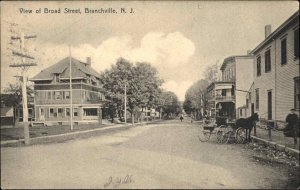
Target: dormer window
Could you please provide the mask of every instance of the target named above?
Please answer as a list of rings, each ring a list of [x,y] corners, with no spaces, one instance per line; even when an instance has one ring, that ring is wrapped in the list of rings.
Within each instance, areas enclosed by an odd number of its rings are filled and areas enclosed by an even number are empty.
[[[54,81],[57,83],[61,82],[60,81],[60,77],[59,73],[54,73]]]

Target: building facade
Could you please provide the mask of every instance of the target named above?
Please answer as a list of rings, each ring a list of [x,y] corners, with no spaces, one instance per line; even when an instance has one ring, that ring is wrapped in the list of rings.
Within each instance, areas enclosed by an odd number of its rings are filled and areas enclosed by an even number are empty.
[[[222,75],[222,81],[227,82],[233,82],[234,88],[233,86],[234,90],[235,108],[236,118],[244,117],[246,116],[245,112],[246,100],[246,95],[253,81],[253,56],[249,55],[243,55],[239,56],[231,56],[225,59],[224,59],[223,63],[221,67]]]
[[[39,122],[43,122],[48,125],[55,124],[65,124],[70,123],[71,118],[71,114],[73,115],[72,119],[74,123],[84,123],[97,122],[101,123],[102,119],[102,109],[105,98],[103,95],[98,73],[92,68],[90,58],[88,58],[86,63],[80,61],[71,57],[67,57],[57,63],[41,71],[41,72],[31,79],[34,84],[35,95],[34,99],[35,115],[35,121]],[[72,91],[70,91],[70,75],[72,82]],[[72,98],[72,104],[70,103]],[[70,66],[70,61],[71,63],[71,69]]]
[[[227,117],[230,119],[234,119],[235,117],[235,99],[234,82],[230,82],[220,81],[218,82],[213,82],[207,87],[208,99],[208,107],[209,115],[212,117],[219,117],[219,116],[223,117]]]
[[[257,112],[261,118],[272,120],[284,120],[290,109],[294,108],[299,109],[300,95],[299,85],[300,87],[299,76],[300,69],[299,66],[299,11],[298,11],[288,19],[271,34],[271,26],[267,25],[265,29],[265,40],[260,43],[251,53],[254,56],[253,71],[254,80],[247,96],[247,114],[249,117],[252,113]]]

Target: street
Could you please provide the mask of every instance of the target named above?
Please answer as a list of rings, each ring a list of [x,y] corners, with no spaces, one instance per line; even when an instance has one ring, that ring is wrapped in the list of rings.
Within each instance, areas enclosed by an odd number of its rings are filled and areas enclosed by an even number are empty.
[[[288,179],[288,175],[286,170],[261,164],[256,162],[252,157],[253,152],[248,151],[236,144],[218,144],[213,141],[202,143],[197,138],[198,125],[185,118],[182,123],[179,119],[166,121],[155,124],[133,127],[129,129],[111,133],[86,139],[81,139],[60,143],[9,148],[1,148],[1,189],[12,188],[16,189],[23,188],[198,188],[218,188],[276,188],[285,187]]]

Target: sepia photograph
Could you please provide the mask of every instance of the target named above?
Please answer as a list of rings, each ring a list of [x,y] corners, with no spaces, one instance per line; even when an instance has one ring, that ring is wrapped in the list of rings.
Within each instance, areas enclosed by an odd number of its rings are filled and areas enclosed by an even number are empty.
[[[1,25],[1,93],[1,118],[0,122],[1,146],[1,189],[300,189],[300,163],[299,159],[300,133],[300,77],[299,54],[299,1],[190,1],[171,0],[161,1],[119,1],[115,0],[59,1],[0,1]]]

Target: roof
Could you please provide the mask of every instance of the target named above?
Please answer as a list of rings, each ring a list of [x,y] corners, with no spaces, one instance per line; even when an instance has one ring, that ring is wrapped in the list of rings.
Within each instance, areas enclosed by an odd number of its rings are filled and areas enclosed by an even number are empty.
[[[252,55],[235,55],[237,56],[232,56],[225,58],[222,65],[221,66],[220,70],[224,70],[227,65],[227,63],[232,62],[234,62],[236,58],[251,58],[254,56]]]
[[[263,41],[254,49],[249,53],[254,54],[264,47],[264,46],[270,42],[284,31],[288,29],[291,25],[298,22],[298,26],[299,24],[299,10],[298,10],[281,25],[273,32]]]
[[[70,62],[69,57],[66,57],[57,63],[43,70],[38,74],[29,80],[32,80],[30,81],[47,80],[52,80],[53,78],[53,74],[57,73],[60,74],[60,78],[70,78],[70,66],[69,68]],[[88,75],[92,76],[92,78],[99,78],[99,73],[95,71],[92,67],[88,66],[88,64],[80,61],[72,57],[71,56],[72,78],[85,78],[87,74]]]
[[[223,64],[222,64],[220,69],[221,71],[224,70],[227,64],[227,63],[232,62],[234,62],[236,58],[251,58],[254,56],[252,55],[235,55],[228,57],[224,59]]]
[[[12,112],[13,108],[11,107],[2,107],[0,108],[1,112],[0,115],[1,113],[1,117],[10,116],[14,116],[12,114],[13,110]]]

